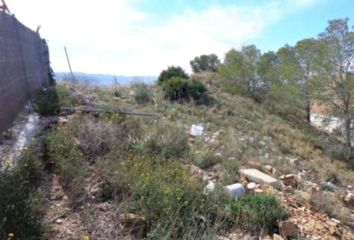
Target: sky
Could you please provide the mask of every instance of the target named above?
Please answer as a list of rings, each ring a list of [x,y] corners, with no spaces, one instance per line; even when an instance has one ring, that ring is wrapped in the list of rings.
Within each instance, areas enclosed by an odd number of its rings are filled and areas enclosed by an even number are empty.
[[[142,75],[157,76],[161,71],[169,66],[178,65],[191,72],[189,62],[197,55],[216,53],[222,61],[226,52],[233,48],[238,49],[245,45],[254,44],[264,52],[271,50],[275,51],[286,44],[294,45],[299,40],[306,38],[315,37],[326,28],[328,20],[347,17],[351,18],[350,25],[354,24],[354,0],[99,0],[6,0],[8,6],[13,14],[23,23],[31,29],[35,29],[40,25],[40,35],[48,41],[51,57],[52,67],[56,72],[69,71],[64,52],[64,45],[68,50],[73,71],[80,72],[135,76]]]

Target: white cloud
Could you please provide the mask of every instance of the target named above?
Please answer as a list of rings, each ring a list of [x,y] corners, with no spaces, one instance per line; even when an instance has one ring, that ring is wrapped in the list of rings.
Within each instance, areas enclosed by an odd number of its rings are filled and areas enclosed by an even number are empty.
[[[164,68],[169,65],[180,65],[189,70],[189,61],[195,56],[206,53],[216,53],[222,58],[225,52],[233,47],[237,47],[259,36],[266,28],[286,15],[312,5],[319,0],[274,0],[265,4],[254,6],[225,6],[215,3],[202,10],[182,9],[180,14],[163,19],[134,8],[140,0],[107,0],[103,1],[85,0],[51,0],[34,0],[30,1],[18,0],[13,0],[7,4],[22,22],[34,29],[37,25],[42,24],[41,35],[49,40],[53,68],[57,71],[67,71],[67,66],[63,49],[64,45],[68,47],[74,70],[80,71],[132,75],[157,75]]]

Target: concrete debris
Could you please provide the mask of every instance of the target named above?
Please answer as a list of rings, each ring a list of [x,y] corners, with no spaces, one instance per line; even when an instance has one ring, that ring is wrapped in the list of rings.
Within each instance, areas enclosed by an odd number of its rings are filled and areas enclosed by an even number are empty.
[[[226,186],[226,188],[228,192],[232,198],[238,198],[244,195],[245,194],[245,190],[242,184],[241,183],[238,183],[234,184]]]
[[[252,181],[256,183],[263,183],[268,184],[277,189],[280,190],[282,189],[282,186],[280,182],[276,179],[256,169],[241,169],[240,172],[241,176],[245,176],[249,181]]]
[[[190,131],[190,135],[196,137],[202,136],[203,135],[204,127],[201,125],[194,125],[194,123],[191,127]]]

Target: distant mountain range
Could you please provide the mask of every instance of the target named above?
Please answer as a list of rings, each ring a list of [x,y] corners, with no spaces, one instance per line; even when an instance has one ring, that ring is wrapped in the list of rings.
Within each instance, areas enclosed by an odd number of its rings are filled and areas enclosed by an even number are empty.
[[[127,85],[131,84],[135,82],[143,82],[147,84],[154,84],[154,83],[157,79],[157,77],[153,76],[124,76],[105,74],[94,74],[79,72],[75,72],[74,74],[75,80],[79,81],[79,82],[102,86],[113,86],[116,78],[118,84],[121,85]],[[56,72],[55,75],[56,79],[58,82],[62,82],[66,80],[71,80],[71,76],[70,73],[66,72]]]

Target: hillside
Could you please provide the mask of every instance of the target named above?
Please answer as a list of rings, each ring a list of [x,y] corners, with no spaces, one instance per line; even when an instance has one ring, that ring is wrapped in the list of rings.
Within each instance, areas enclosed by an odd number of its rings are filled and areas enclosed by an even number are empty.
[[[215,75],[205,74],[193,76],[206,84],[210,95],[215,100],[209,105],[198,105],[192,102],[177,103],[166,100],[158,86],[135,85],[114,90],[76,85],[59,85],[44,94],[51,99],[57,99],[56,103],[39,98],[36,105],[41,114],[42,131],[25,153],[15,171],[6,176],[11,185],[20,184],[23,194],[8,195],[3,201],[10,205],[16,195],[16,202],[13,206],[21,212],[22,218],[18,220],[19,212],[10,215],[18,227],[7,225],[8,233],[13,233],[21,239],[29,234],[41,235],[46,239],[256,239],[251,237],[262,236],[262,239],[273,239],[273,232],[290,238],[311,239],[354,239],[353,202],[343,200],[353,190],[354,174],[347,164],[335,158],[330,150],[339,143],[337,139],[300,121],[287,120],[247,98],[222,92]],[[278,180],[279,185],[269,185],[240,174],[241,169],[256,169]],[[223,186],[242,183],[247,194],[238,200],[229,197]],[[74,111],[62,111],[60,116],[48,116],[53,103],[70,108]],[[124,109],[157,114],[153,116],[126,115],[117,112]],[[191,136],[190,131],[192,125],[203,125],[202,136]],[[24,202],[31,204],[32,209],[22,212]],[[10,191],[3,182],[0,191]],[[18,175],[22,176],[23,182],[15,180]],[[280,220],[285,227],[277,227]],[[30,190],[26,184],[31,184]]]

